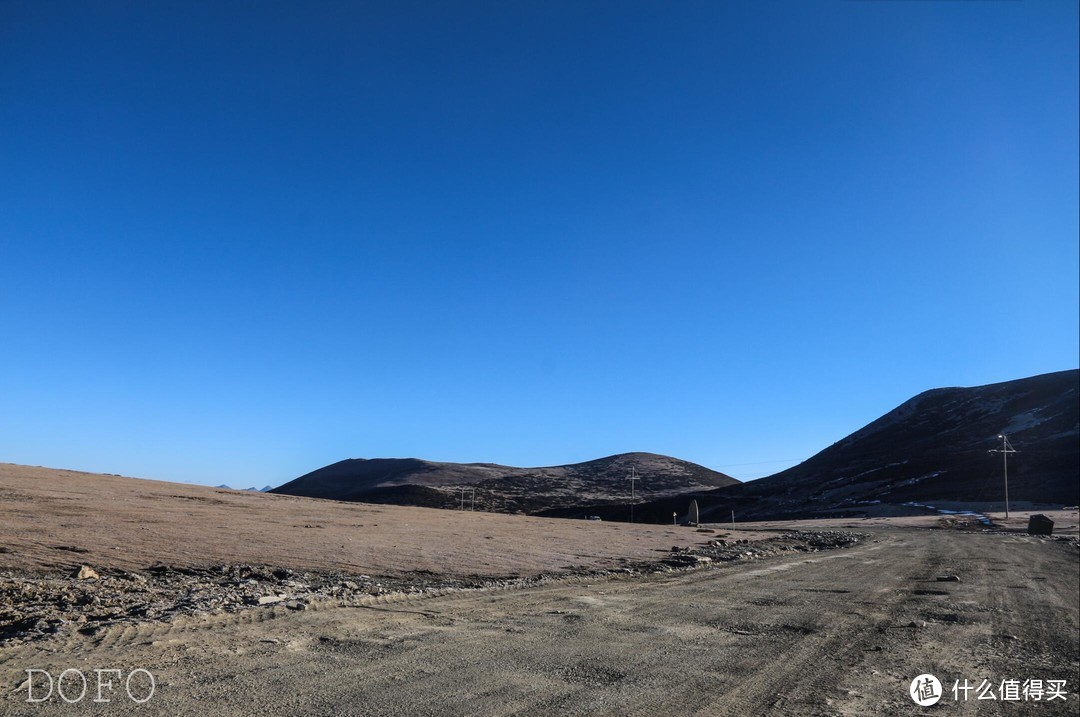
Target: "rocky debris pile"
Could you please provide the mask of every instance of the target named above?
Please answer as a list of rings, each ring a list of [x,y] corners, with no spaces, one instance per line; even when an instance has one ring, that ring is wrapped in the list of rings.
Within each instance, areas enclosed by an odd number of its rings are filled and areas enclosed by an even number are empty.
[[[1055,542],[1068,544],[1074,548],[1080,548],[1080,537],[1076,536],[1056,536],[1054,539]],[[1041,542],[1050,542],[1045,540]]]
[[[787,532],[780,536],[780,540],[794,543],[793,548],[798,549],[799,544],[811,552],[819,550],[826,550],[849,547],[869,537],[869,534],[846,531],[827,530],[809,531],[800,530]]]
[[[65,575],[29,575],[0,570],[0,643],[32,640],[73,631],[91,635],[107,626],[148,621],[167,621],[182,615],[212,615],[275,606],[298,611],[318,603],[349,604],[387,593],[422,593],[451,589],[495,589],[544,585],[560,580],[648,574],[707,565],[713,562],[752,559],[794,551],[811,552],[849,546],[866,536],[834,531],[798,531],[759,541],[713,539],[697,549],[675,548],[660,561],[636,562],[625,561],[616,568],[577,569],[528,577],[486,578],[454,578],[426,572],[412,573],[404,577],[375,577],[337,572],[318,573],[251,565],[228,565],[204,568],[157,565],[142,571],[96,569],[88,564],[75,567]]]
[[[249,565],[231,565],[208,568],[184,568],[156,565],[143,572],[99,570],[83,564],[66,576],[32,576],[0,570],[0,642],[33,639],[71,630],[91,634],[105,626],[119,623],[169,619],[177,615],[202,615],[228,613],[259,606],[278,605],[301,611],[317,601],[351,601],[391,592],[421,592],[432,587],[471,587],[467,581],[447,580],[421,574],[402,579],[338,573],[312,573]]]
[[[758,559],[790,552],[814,552],[849,547],[870,536],[866,534],[834,530],[806,531],[801,530],[784,533],[776,537],[763,540],[727,539],[720,538],[711,540],[703,547],[693,549],[673,547],[672,552],[663,562],[674,567],[694,566],[712,562]]]

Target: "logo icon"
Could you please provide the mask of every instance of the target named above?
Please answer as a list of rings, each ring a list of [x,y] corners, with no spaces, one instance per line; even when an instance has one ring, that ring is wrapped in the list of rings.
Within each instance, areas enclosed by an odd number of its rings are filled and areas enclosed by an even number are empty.
[[[913,701],[920,706],[931,706],[937,703],[942,697],[942,686],[940,682],[934,675],[926,673],[918,676],[911,682],[909,689],[909,693]]]

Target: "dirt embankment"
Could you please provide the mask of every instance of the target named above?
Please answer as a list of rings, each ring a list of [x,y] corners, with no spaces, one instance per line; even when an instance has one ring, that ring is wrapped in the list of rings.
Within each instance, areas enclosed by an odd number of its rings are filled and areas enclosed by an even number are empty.
[[[620,559],[649,560],[672,545],[691,546],[701,540],[693,530],[671,526],[546,519],[486,513],[348,503],[50,469],[0,464],[0,568],[53,573],[88,564],[96,569],[143,570],[154,565],[206,568],[234,564],[267,565],[295,570],[332,571],[388,576],[428,571],[454,577],[517,577],[572,568],[604,567]]]

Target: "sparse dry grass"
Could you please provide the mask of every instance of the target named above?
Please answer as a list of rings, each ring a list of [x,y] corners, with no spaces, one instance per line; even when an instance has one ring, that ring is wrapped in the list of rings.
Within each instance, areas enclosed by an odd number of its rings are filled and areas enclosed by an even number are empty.
[[[454,576],[525,576],[567,568],[613,565],[620,559],[651,559],[674,546],[694,545],[709,537],[688,528],[555,519],[341,502],[250,492],[0,463],[0,547],[0,567],[49,572],[86,563],[99,568],[141,569],[157,563],[198,566],[229,563],[267,564],[307,570],[341,570],[392,576],[422,570]]]

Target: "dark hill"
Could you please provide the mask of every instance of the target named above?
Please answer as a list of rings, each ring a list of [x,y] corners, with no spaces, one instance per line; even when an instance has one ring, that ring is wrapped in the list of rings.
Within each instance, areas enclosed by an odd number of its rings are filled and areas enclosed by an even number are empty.
[[[877,512],[885,506],[915,503],[926,505],[977,504],[984,509],[1003,504],[1004,482],[1001,455],[987,452],[1000,446],[999,434],[1005,433],[1018,453],[1009,458],[1009,499],[1014,503],[1076,505],[1080,500],[1080,370],[1071,370],[972,388],[942,388],[924,392],[797,466],[766,478],[701,494],[702,520],[725,521],[734,509],[740,518],[802,517]],[[642,517],[666,523],[674,509],[685,514],[687,499],[654,501],[637,509]]]
[[[633,467],[640,479],[636,487],[639,497],[658,498],[738,484],[736,479],[693,463],[651,453],[627,453],[571,465],[531,468],[522,468],[483,463],[466,464],[434,462],[417,459],[348,459],[321,468],[274,489],[274,493],[341,500],[435,507],[458,507],[461,503],[461,487],[474,488],[476,509],[532,513],[587,504],[628,504],[630,496],[630,474]],[[467,491],[465,499],[466,507],[472,503],[472,491]]]

